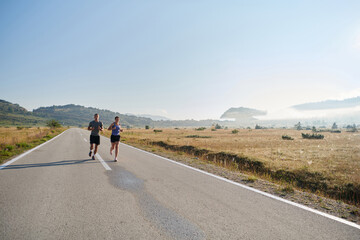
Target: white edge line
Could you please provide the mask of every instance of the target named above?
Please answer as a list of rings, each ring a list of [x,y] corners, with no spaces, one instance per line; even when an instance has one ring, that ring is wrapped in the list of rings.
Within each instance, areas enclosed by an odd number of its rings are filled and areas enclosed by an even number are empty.
[[[295,202],[290,201],[268,193],[262,191],[245,185],[213,174],[184,164],[164,157],[155,154],[123,143],[121,143],[121,144],[126,146],[137,150],[157,157],[171,162],[179,165],[193,170],[213,177],[218,179],[238,186],[265,196],[288,204],[302,209],[322,216],[342,223],[356,228],[360,230],[360,225],[332,215],[311,208]]]
[[[112,170],[108,165],[97,152],[96,155],[97,158],[104,167],[106,170]]]
[[[52,141],[60,136],[67,131],[68,131],[68,129],[58,135],[43,143],[23,153],[9,161],[5,163],[0,166],[0,170],[13,163],[23,157],[39,148]]]

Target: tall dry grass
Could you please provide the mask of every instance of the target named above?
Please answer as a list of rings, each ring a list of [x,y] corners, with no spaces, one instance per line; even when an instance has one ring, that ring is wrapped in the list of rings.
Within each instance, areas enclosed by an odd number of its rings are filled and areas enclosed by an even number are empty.
[[[22,152],[27,149],[31,148],[48,140],[49,139],[65,130],[65,128],[58,128],[52,129],[45,127],[24,128],[20,127],[0,127],[0,163],[8,159],[13,156]]]
[[[202,131],[197,131],[194,129],[165,129],[160,133],[156,133],[151,130],[139,129],[134,129],[123,132],[122,136],[128,141],[135,141],[146,139],[153,141],[163,141],[169,144],[176,145],[186,145],[209,150],[216,152],[227,152],[242,155],[259,160],[271,168],[276,169],[294,170],[305,168],[311,171],[318,171],[341,181],[360,183],[360,133],[349,133],[344,131],[341,133],[331,133],[327,132],[323,133],[325,138],[321,140],[310,140],[301,138],[301,133],[310,133],[310,131],[301,131],[285,129],[258,129],[260,130],[238,129],[239,133],[234,134],[231,129],[212,131],[209,128]],[[287,141],[282,139],[282,135],[287,135],[293,137],[294,141]],[[192,135],[207,136],[211,138],[192,138],[186,137]]]
[[[201,156],[205,161],[209,160],[226,165],[236,165],[236,169],[254,172],[260,175],[287,182],[295,186],[324,194],[339,199],[360,204],[360,133],[352,133],[344,131],[340,133],[323,132],[325,139],[303,139],[301,133],[310,133],[310,131],[303,131],[284,129],[238,129],[238,133],[232,129],[214,131],[210,129],[200,131],[193,129],[161,129],[162,133],[151,130],[139,129],[131,129],[122,133],[122,139],[129,143],[157,145],[171,151],[182,151]],[[295,140],[283,140],[282,135],[287,135]],[[105,135],[110,135],[110,132],[105,132]]]

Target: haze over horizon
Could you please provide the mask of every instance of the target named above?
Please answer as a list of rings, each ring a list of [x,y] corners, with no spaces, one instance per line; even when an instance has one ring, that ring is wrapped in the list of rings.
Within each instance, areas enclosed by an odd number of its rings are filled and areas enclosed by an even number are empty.
[[[245,107],[266,110],[278,117],[281,110],[297,104],[360,96],[360,1],[329,1],[325,3],[310,1],[293,2],[283,1],[258,1],[254,2],[238,1],[138,1],[134,2],[116,1],[48,1],[1,1],[0,6],[0,98],[18,104],[30,110],[43,106],[74,104],[112,110],[124,113],[161,115],[173,119],[219,119],[220,115],[230,107]]]

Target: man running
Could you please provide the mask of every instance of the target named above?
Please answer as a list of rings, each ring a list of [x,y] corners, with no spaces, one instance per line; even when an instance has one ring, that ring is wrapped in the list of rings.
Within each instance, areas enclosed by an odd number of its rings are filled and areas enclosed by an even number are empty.
[[[93,156],[92,157],[92,159],[95,160],[95,154],[97,153],[98,145],[100,145],[100,138],[99,131],[103,131],[103,123],[99,121],[99,114],[96,113],[94,116],[94,121],[92,121],[89,123],[88,130],[91,130],[90,141],[90,148],[89,157]],[[93,148],[94,150],[93,155],[92,152]],[[94,147],[94,143],[95,145],[95,150]]]

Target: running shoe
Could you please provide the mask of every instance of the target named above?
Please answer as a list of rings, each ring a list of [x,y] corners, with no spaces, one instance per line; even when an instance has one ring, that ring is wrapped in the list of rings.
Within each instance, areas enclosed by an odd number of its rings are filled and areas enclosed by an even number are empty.
[[[92,159],[93,160],[95,160],[95,156],[93,154]]]
[[[114,161],[115,162],[119,161],[115,158]]]
[[[89,152],[89,157],[91,157],[92,153],[92,151]]]

